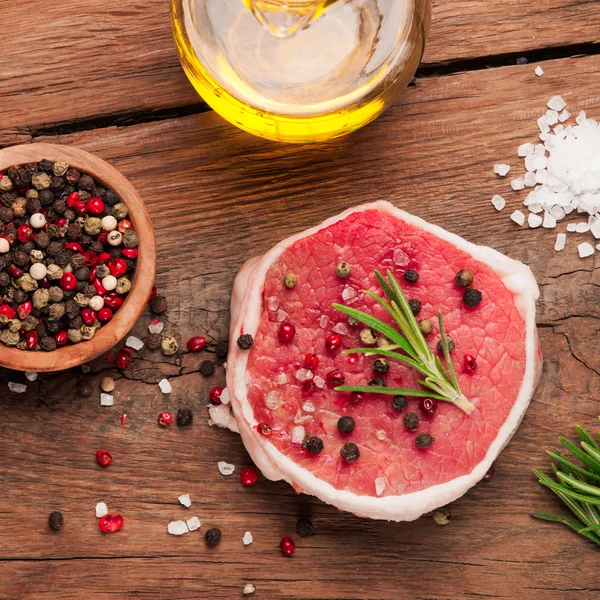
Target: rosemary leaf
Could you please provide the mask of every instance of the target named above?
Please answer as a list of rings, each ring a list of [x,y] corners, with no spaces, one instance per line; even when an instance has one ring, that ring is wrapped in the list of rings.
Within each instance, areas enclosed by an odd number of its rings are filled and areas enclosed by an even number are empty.
[[[600,452],[598,451],[588,443],[582,440],[581,445],[582,447],[589,456],[593,458],[596,462],[599,468],[600,468]]]
[[[600,450],[600,446],[596,442],[592,436],[582,427],[577,424],[574,426],[582,442],[587,442],[591,446],[597,450]]]
[[[582,462],[592,469],[596,473],[600,475],[600,464],[565,438],[561,436],[557,439],[559,439],[560,443],[576,457]]]
[[[401,354],[383,349],[384,348],[357,348],[355,349],[347,350],[342,353],[347,354],[362,354],[382,356],[394,359],[405,363],[426,376],[430,376],[434,375],[428,368],[423,367],[421,363]]]
[[[591,532],[589,527],[585,527],[573,519],[544,512],[535,512],[531,515],[535,518],[548,521],[557,522],[567,525],[570,528],[597,543],[600,543],[600,539]],[[587,534],[591,533],[591,535]]]
[[[353,386],[340,386],[335,388],[336,391],[343,392],[353,392],[372,393],[390,395],[399,395],[430,398],[445,401],[452,402],[447,397],[432,393],[430,391],[413,389],[393,388],[374,386]]]
[[[454,385],[455,389],[459,389],[459,387],[455,371],[449,354],[449,350],[447,338],[443,322],[442,315],[441,311],[438,312],[438,317],[440,333],[445,360],[449,373],[449,377]]]
[[[540,480],[540,483],[552,489],[559,491],[565,495],[578,500],[592,504],[596,504],[600,505],[600,497],[585,495],[568,488],[565,486],[555,482],[551,480],[545,481]]]
[[[600,475],[595,474],[580,467],[572,463],[560,454],[551,452],[552,451],[545,451],[549,456],[558,461],[572,471],[579,473],[584,476],[595,480],[600,482]]]
[[[557,472],[557,476],[561,482],[575,489],[585,493],[600,496],[600,488],[586,483],[568,475],[564,474],[565,473]]]

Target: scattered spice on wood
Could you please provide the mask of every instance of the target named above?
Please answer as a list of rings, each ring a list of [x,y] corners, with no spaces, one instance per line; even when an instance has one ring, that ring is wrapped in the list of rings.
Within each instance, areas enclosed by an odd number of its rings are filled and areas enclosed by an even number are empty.
[[[309,537],[315,535],[316,531],[310,518],[306,517],[301,517],[297,519],[296,526],[296,532],[302,537]]]
[[[62,527],[64,523],[64,518],[63,514],[59,511],[54,511],[50,513],[48,519],[49,527],[55,531],[59,531]]]
[[[351,273],[351,266],[348,262],[342,261],[337,265],[336,269],[336,273],[340,278],[345,279],[349,277]]]
[[[202,376],[207,377],[209,377],[213,375],[215,371],[215,367],[213,362],[209,360],[204,360],[200,365],[199,370]]]
[[[224,340],[221,340],[217,342],[215,349],[215,353],[218,358],[223,359],[227,357],[229,349],[229,345],[228,341]]]
[[[216,528],[210,528],[205,534],[205,541],[209,547],[214,547],[220,543],[222,538],[222,533],[220,529]]]
[[[191,410],[186,408],[180,408],[177,413],[177,426],[183,427],[190,426],[193,422],[193,414]]]
[[[101,382],[100,386],[102,390],[103,391],[107,393],[111,392],[115,389],[116,385],[114,379],[110,377],[104,377]]]
[[[111,464],[113,459],[111,454],[108,450],[102,449],[96,452],[96,460],[99,465],[103,467],[107,467]]]
[[[311,436],[307,434],[307,435],[302,444],[302,447],[309,452],[315,454],[319,454],[323,450],[324,446],[322,439],[316,436]]]
[[[285,287],[289,289],[293,289],[296,286],[297,282],[297,277],[294,273],[289,273],[285,275],[284,279],[284,283]]]
[[[476,307],[481,303],[482,299],[482,294],[480,291],[473,288],[467,288],[463,295],[463,299],[464,303],[471,307]]]
[[[346,462],[351,463],[355,461],[360,457],[360,453],[359,449],[357,445],[353,443],[347,443],[342,446],[340,451],[340,455]]]
[[[90,382],[86,379],[82,379],[77,383],[76,390],[78,395],[82,397],[91,397],[93,393],[93,388]]]
[[[257,471],[252,467],[246,467],[241,470],[240,478],[241,482],[245,486],[252,486],[256,484],[259,477]]]
[[[404,417],[404,424],[409,430],[414,431],[417,429],[419,422],[419,416],[414,412],[407,412]]]
[[[198,352],[205,348],[206,344],[206,338],[202,336],[196,336],[187,341],[187,347],[188,351],[193,352]]]
[[[209,392],[209,399],[212,403],[216,405],[220,405],[221,403],[221,395],[223,392],[223,388],[219,386],[214,386]]]
[[[248,334],[244,334],[239,337],[237,341],[238,347],[242,350],[247,350],[251,349],[252,346],[254,341],[252,335]]]
[[[407,400],[405,396],[401,395],[396,395],[392,400],[392,407],[397,411],[403,411],[407,406]]]
[[[171,413],[167,412],[163,412],[159,415],[158,420],[158,422],[161,427],[167,427],[173,420],[173,416]]]
[[[152,350],[156,350],[160,348],[162,343],[162,336],[158,333],[151,333],[146,337],[145,342],[146,347]]]
[[[291,556],[295,550],[295,542],[289,537],[283,537],[280,542],[280,548],[282,553],[287,556]]]
[[[340,433],[348,434],[352,432],[355,428],[355,421],[352,417],[348,416],[343,416],[338,420],[337,424],[337,428]]]
[[[118,531],[123,527],[124,523],[124,519],[121,515],[117,514],[109,514],[111,513],[105,515],[100,519],[98,524],[101,531],[105,533],[110,533]]]
[[[436,438],[427,433],[422,432],[417,435],[415,439],[415,443],[419,448],[424,449],[429,448],[435,440]]]
[[[469,287],[472,283],[474,279],[474,275],[472,271],[468,270],[460,270],[455,276],[455,282],[459,287],[463,287],[465,288]]]
[[[165,356],[171,356],[177,353],[178,349],[178,344],[175,338],[171,336],[164,336],[161,341],[161,350]]]

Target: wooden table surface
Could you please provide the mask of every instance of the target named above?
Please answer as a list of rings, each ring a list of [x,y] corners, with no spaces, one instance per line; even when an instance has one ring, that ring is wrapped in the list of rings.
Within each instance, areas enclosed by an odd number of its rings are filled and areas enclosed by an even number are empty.
[[[543,377],[523,424],[496,464],[496,476],[451,505],[452,522],[443,528],[428,517],[405,525],[359,519],[294,492],[289,485],[262,480],[253,488],[242,487],[237,474],[225,478],[216,470],[219,459],[234,463],[238,470],[250,461],[237,435],[207,426],[207,390],[225,380],[222,366],[207,380],[198,371],[208,352],[169,359],[147,349],[120,375],[103,358],[92,363],[92,373],[72,372],[40,377],[22,395],[8,392],[7,381],[24,381],[21,374],[2,371],[0,383],[0,599],[228,599],[240,597],[245,582],[256,584],[255,598],[282,600],[461,600],[475,597],[554,600],[599,598],[597,548],[565,529],[531,519],[530,510],[558,510],[553,497],[538,485],[530,469],[547,464],[542,452],[574,422],[593,427],[600,410],[600,355],[597,349],[600,277],[593,269],[598,258],[578,259],[573,238],[563,253],[552,251],[556,231],[518,229],[507,218],[523,199],[491,173],[495,161],[520,167],[515,148],[523,141],[535,141],[537,119],[551,95],[562,94],[573,113],[581,108],[600,118],[600,2],[576,0],[502,1],[435,0],[431,40],[414,85],[377,121],[349,137],[317,146],[276,145],[240,132],[209,111],[186,80],[172,44],[167,0],[66,0],[61,3],[0,0],[0,145],[44,141],[74,145],[103,157],[129,177],[148,205],[158,235],[158,287],[170,302],[166,328],[184,342],[201,333],[216,341],[227,336],[229,293],[235,273],[246,257],[353,204],[382,198],[478,243],[487,244],[531,265],[541,287],[538,322],[545,363]],[[218,525],[225,533],[219,547],[208,550],[200,532],[178,538],[167,534],[168,521],[198,515],[204,529]],[[93,512],[98,500],[125,516],[125,528],[115,535],[102,535]],[[196,419],[190,428],[157,427],[158,412],[192,407]],[[108,374],[118,379],[115,407],[99,407],[99,380]],[[310,514],[319,534],[302,540],[294,534],[296,517]],[[291,559],[281,556],[277,544],[284,534],[297,538],[297,551]],[[57,534],[49,530],[46,517],[54,509],[65,513],[65,528]],[[105,471],[94,463],[96,449],[110,448],[115,462]],[[510,208],[498,214],[488,202],[495,192],[506,195]],[[76,384],[85,377],[95,387],[92,398],[80,397]],[[156,384],[163,376],[171,379],[173,394],[163,397]],[[145,315],[133,331],[142,337],[152,316]],[[187,492],[194,506],[185,510],[176,499]],[[244,548],[241,538],[249,529],[255,542]],[[542,78],[533,75],[536,63],[546,70]]]

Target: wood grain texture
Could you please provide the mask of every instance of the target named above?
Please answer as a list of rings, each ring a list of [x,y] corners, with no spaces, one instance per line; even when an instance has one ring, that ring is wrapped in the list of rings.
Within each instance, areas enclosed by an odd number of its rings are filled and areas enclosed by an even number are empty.
[[[72,0],[56,3],[34,0],[19,2],[5,1],[0,3],[4,31],[11,33],[2,37],[0,67],[2,128],[0,132],[0,145],[27,141],[31,133],[40,129],[85,120],[110,118],[123,124],[132,118],[152,118],[152,114],[200,104],[201,100],[187,81],[178,61],[171,35],[168,0],[151,0],[141,3],[118,0],[88,0],[85,4]],[[600,5],[595,1],[567,0],[543,0],[533,3],[516,0],[493,2],[485,0],[435,0],[431,35],[424,61],[430,64],[457,59],[527,51],[539,48],[599,41]]]
[[[538,485],[530,469],[547,465],[543,452],[574,422],[597,429],[600,365],[597,350],[600,286],[596,257],[579,260],[572,235],[564,253],[552,252],[556,231],[519,229],[507,217],[525,196],[491,173],[494,162],[509,162],[515,174],[523,171],[515,149],[522,141],[535,141],[537,120],[550,96],[561,92],[573,113],[584,107],[597,118],[597,86],[591,86],[600,68],[600,56],[548,62],[544,78],[535,78],[529,65],[423,79],[380,119],[352,136],[320,146],[293,147],[268,143],[244,134],[211,113],[124,128],[108,128],[45,140],[70,144],[96,153],[123,171],[147,202],[158,238],[158,288],[170,299],[167,328],[184,343],[191,335],[204,334],[213,340],[227,335],[230,286],[240,263],[282,239],[354,204],[382,198],[476,242],[486,244],[530,264],[541,286],[538,322],[545,362],[542,380],[521,428],[498,460],[496,478],[480,484],[450,507],[453,519],[445,528],[426,518],[410,524],[390,524],[360,519],[293,492],[287,484],[262,481],[251,490],[239,485],[238,473],[249,460],[237,435],[206,426],[207,390],[225,380],[222,366],[209,380],[199,375],[199,364],[210,352],[168,359],[145,349],[118,381],[114,408],[100,408],[98,381],[112,370],[106,360],[95,361],[89,379],[96,387],[93,398],[82,398],[75,390],[79,374],[42,377],[23,395],[10,394],[0,382],[3,427],[0,431],[0,598],[30,600],[140,598],[162,599],[237,598],[246,581],[257,585],[256,598],[284,600],[465,600],[477,597],[537,600],[590,600],[598,598],[597,549],[568,530],[530,519],[530,510],[560,510],[553,497]],[[204,527],[220,526],[225,534],[221,546],[208,550],[199,532],[176,538],[166,533],[168,521],[198,515]],[[101,499],[127,519],[123,531],[105,537],[97,528],[93,505]],[[160,411],[190,406],[196,415],[193,427],[161,429],[155,422]],[[311,514],[319,534],[303,540],[294,535],[295,519]],[[65,512],[66,526],[58,535],[47,528],[47,514],[56,508]],[[291,560],[278,553],[279,538],[293,534],[299,545]],[[115,462],[105,471],[94,463],[94,451],[102,447],[112,450]],[[239,470],[228,479],[217,472],[218,459],[234,463]],[[495,192],[507,197],[507,210],[497,214],[489,202]],[[170,377],[174,393],[163,397],[156,384],[164,376]],[[193,506],[187,510],[176,503],[180,493],[191,493]],[[142,337],[151,316],[145,314],[133,331]],[[253,532],[255,544],[244,548],[240,539],[246,530]],[[128,415],[125,428],[118,424],[121,412]],[[4,372],[3,381],[17,377]]]

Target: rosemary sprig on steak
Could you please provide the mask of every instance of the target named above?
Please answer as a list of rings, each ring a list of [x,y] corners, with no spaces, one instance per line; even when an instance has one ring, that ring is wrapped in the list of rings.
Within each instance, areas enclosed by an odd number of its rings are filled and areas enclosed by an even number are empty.
[[[425,377],[418,382],[426,389],[404,389],[370,385],[366,386],[341,386],[334,389],[338,391],[358,392],[433,398],[437,400],[451,402],[469,415],[476,409],[460,391],[456,374],[449,356],[448,339],[445,332],[441,311],[438,315],[441,342],[446,368],[439,357],[434,355],[426,342],[408,302],[395,276],[388,270],[386,279],[378,271],[374,271],[387,300],[370,291],[364,293],[380,304],[392,317],[398,328],[394,328],[373,316],[358,310],[343,305],[333,304],[334,308],[374,329],[391,341],[390,345],[377,348],[358,348],[344,351],[348,354],[362,354],[383,356],[389,359],[397,360],[413,368]]]
[[[559,437],[560,444],[584,465],[582,466],[573,463],[560,452],[546,451],[548,455],[559,464],[552,463],[555,479],[536,469],[533,471],[541,484],[547,487],[561,499],[577,519],[575,519],[544,512],[533,512],[532,516],[544,520],[562,523],[594,542],[600,545],[600,446],[593,437],[583,428],[576,424],[575,428],[580,438],[580,448],[563,437]]]

